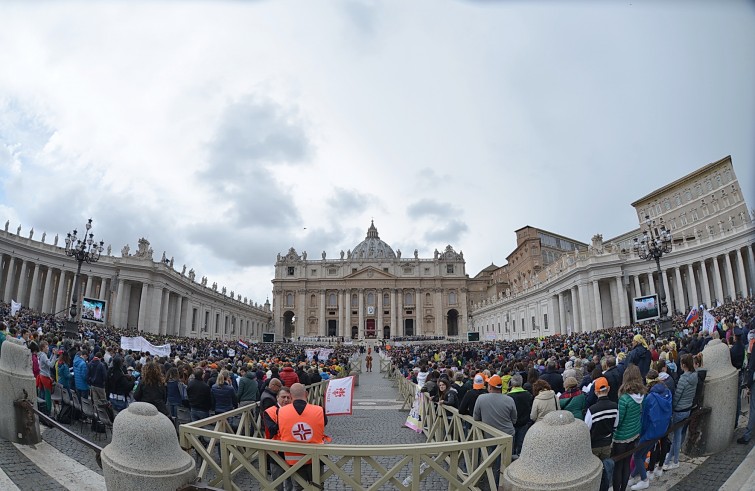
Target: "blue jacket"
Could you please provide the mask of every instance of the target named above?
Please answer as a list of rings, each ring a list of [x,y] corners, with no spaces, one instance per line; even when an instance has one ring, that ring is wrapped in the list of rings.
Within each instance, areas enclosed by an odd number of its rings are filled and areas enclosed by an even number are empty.
[[[88,376],[88,367],[86,362],[84,359],[77,355],[74,360],[73,364],[74,368],[74,376],[75,388],[79,390],[89,391]]]
[[[60,363],[57,367],[57,380],[60,385],[64,388],[68,389],[72,389],[71,381],[70,369],[68,365],[64,363]]]
[[[214,408],[216,413],[219,413],[229,411],[233,409],[237,406],[236,399],[236,394],[231,384],[224,384],[221,386],[214,384],[211,389],[212,394],[214,401]]]
[[[650,441],[661,437],[667,431],[671,421],[673,396],[671,392],[665,384],[661,382],[653,385],[644,400],[642,405],[641,428],[640,441]]]
[[[643,378],[646,377],[650,369],[651,359],[652,359],[650,351],[639,343],[635,348],[633,348],[626,358],[627,366],[631,363],[637,365]]]

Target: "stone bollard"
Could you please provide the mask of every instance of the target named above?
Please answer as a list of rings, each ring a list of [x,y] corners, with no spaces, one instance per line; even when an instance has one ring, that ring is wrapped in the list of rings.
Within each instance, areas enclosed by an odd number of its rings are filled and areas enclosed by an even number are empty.
[[[504,491],[557,490],[599,491],[603,470],[602,462],[592,454],[589,429],[583,421],[575,419],[572,413],[562,410],[548,413],[541,421],[534,424],[526,434],[519,459],[511,463],[504,471],[501,484]]]
[[[28,399],[32,404],[36,405],[36,382],[33,375],[31,351],[19,340],[8,337],[3,344],[0,359],[0,416],[0,437],[12,442],[23,444],[35,444],[41,442],[41,437],[38,418],[32,412],[30,416],[27,409],[14,407],[14,400]]]
[[[168,418],[159,412],[151,403],[135,402],[118,414],[114,422],[111,443],[104,448],[101,454],[103,474],[104,474],[107,491],[129,491],[138,490],[173,491],[187,484],[194,483],[196,476],[195,464],[191,456],[180,448],[174,425]]]
[[[736,398],[738,394],[738,373],[731,363],[729,348],[719,338],[709,341],[703,351],[703,369],[707,371],[703,392],[703,406],[710,407],[711,412],[702,416],[699,421],[700,434],[698,438],[694,438],[692,425],[684,449],[686,454],[692,456],[701,456],[714,454],[724,450],[729,446],[733,437],[736,418]]]
[[[354,377],[354,386],[359,386],[359,372],[355,371],[351,371],[349,375]]]

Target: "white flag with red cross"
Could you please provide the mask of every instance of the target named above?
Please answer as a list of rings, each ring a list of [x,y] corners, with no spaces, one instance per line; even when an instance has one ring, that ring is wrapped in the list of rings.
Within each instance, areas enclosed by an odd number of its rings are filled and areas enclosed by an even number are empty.
[[[329,416],[338,415],[352,415],[353,394],[354,382],[355,384],[354,376],[347,377],[329,380],[324,399],[324,406],[325,414]]]

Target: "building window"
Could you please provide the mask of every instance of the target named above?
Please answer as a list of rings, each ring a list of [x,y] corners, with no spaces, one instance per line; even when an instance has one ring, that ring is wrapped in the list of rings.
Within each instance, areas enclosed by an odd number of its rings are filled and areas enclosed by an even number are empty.
[[[428,275],[430,274],[430,269],[429,267],[425,267],[424,269],[424,273]]]
[[[413,271],[414,270],[410,267],[404,267],[403,270],[404,274],[411,274]]]
[[[292,293],[288,293],[286,297],[286,306],[290,306],[289,307],[294,305],[294,297]]]
[[[196,327],[198,314],[198,309],[193,307],[192,312],[192,322],[191,329],[192,331],[196,331]]]
[[[218,333],[220,321],[220,314],[216,314],[215,331],[215,333]]]
[[[389,268],[385,267],[383,268],[383,272],[388,273],[389,273]]]
[[[289,266],[288,268],[287,266],[287,275],[290,276],[294,276],[295,272],[295,268],[293,266]]]
[[[455,291],[451,291],[449,294],[449,304],[452,305],[456,305],[457,301],[457,296]]]
[[[367,296],[367,305],[371,305],[370,306],[374,305],[375,298],[373,293],[371,291]]]
[[[203,329],[205,332],[208,331],[209,323],[209,315],[210,315],[209,311],[206,311],[205,314],[204,325],[204,329]]]
[[[330,293],[329,296],[329,305],[331,306],[335,306],[337,305],[337,301],[336,294],[334,293]]]
[[[315,307],[317,306],[317,302],[316,295],[312,294],[310,297],[310,305],[311,307]]]
[[[547,330],[549,329],[548,322],[548,316],[546,312],[544,315],[543,313],[544,329]]]
[[[425,298],[425,304],[428,305],[432,305],[432,297],[430,293],[426,293]]]
[[[406,293],[405,296],[405,305],[413,305],[414,303],[414,301],[412,293]]]
[[[353,307],[357,307],[358,305],[358,298],[356,294],[353,294],[351,298],[351,306]]]
[[[317,274],[317,269],[311,269],[311,274],[312,276],[316,276]]]
[[[449,274],[453,274],[454,272],[454,265],[452,264],[448,264],[446,267],[447,273]]]
[[[331,275],[336,275],[337,273],[337,268],[329,268],[328,270],[328,274]]]
[[[383,305],[386,306],[390,304],[390,298],[388,293],[384,293],[383,296]]]
[[[515,332],[516,332],[516,319],[512,319],[512,331]]]

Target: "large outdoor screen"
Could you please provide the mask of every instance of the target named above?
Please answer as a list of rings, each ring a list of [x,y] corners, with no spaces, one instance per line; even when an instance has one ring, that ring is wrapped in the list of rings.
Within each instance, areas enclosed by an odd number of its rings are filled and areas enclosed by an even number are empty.
[[[649,295],[647,296],[637,297],[633,299],[635,321],[640,322],[659,318],[659,312],[658,295]]]
[[[104,323],[106,318],[106,309],[107,301],[103,300],[84,297],[82,301],[82,308],[81,319],[85,321]]]

